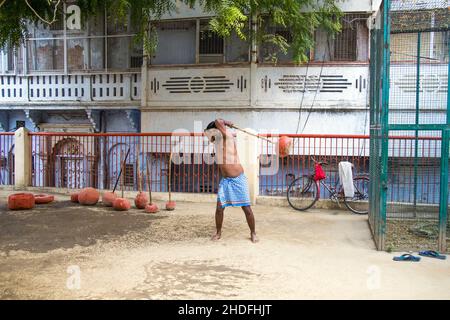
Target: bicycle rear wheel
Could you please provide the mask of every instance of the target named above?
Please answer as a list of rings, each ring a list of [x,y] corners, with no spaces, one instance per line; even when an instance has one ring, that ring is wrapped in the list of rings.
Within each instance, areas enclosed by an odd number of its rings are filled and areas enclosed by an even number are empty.
[[[369,178],[365,176],[358,176],[353,179],[354,189],[354,193],[353,197],[344,197],[344,202],[349,210],[356,214],[368,214],[369,208]]]
[[[314,205],[317,200],[317,196],[318,192],[316,183],[311,176],[305,175],[294,180],[290,185],[287,192],[287,200],[291,207],[295,209],[300,211],[304,211],[310,208]]]

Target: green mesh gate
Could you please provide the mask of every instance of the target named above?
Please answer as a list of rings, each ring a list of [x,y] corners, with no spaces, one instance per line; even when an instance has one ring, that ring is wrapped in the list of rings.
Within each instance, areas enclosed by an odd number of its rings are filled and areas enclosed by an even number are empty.
[[[383,2],[374,22],[371,35],[371,81],[370,102],[371,106],[370,123],[371,144],[370,163],[371,180],[369,221],[376,245],[379,250],[413,250],[430,249],[448,252],[450,229],[448,210],[449,166],[450,100],[448,95],[449,51],[450,34],[449,27],[450,19],[446,1],[434,0],[419,2],[412,0],[393,0]]]

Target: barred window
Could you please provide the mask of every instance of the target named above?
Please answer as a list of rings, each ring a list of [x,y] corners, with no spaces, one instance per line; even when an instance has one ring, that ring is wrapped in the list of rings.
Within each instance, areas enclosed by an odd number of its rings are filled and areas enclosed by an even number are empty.
[[[211,30],[204,28],[204,29],[200,31],[200,35],[199,52],[201,54],[223,54],[224,45],[224,41],[222,37],[221,37],[216,33]]]
[[[369,32],[367,26],[367,22],[368,14],[347,14],[342,17],[341,22],[342,27],[341,31],[332,38],[324,30],[316,30],[315,37],[314,60],[319,61],[368,61],[368,54]]]
[[[342,30],[336,37],[334,41],[333,60],[336,61],[356,61],[356,39],[357,35],[356,28],[348,24],[344,24]]]
[[[224,58],[224,39],[216,33],[209,29],[209,21],[202,21],[200,25],[198,51],[199,49],[199,63],[222,63]]]

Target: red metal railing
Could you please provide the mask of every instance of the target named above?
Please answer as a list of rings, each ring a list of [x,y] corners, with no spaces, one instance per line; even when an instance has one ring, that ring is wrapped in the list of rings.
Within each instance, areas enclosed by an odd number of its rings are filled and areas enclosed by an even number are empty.
[[[148,190],[148,185],[146,177],[146,164],[148,158],[152,191],[163,192],[167,191],[170,178],[173,192],[207,193],[215,193],[218,187],[219,175],[217,165],[210,159],[213,152],[213,147],[202,134],[181,133],[177,134],[167,133],[130,134],[123,133],[117,134],[41,133],[31,133],[31,150],[33,158],[32,179],[32,186],[57,187],[71,189],[83,188],[89,186],[101,189],[114,189],[122,164],[129,150],[129,154],[123,172],[123,179],[119,179],[118,190],[135,190],[139,188],[137,176],[141,172],[143,190]],[[173,154],[171,170],[171,175],[169,178],[169,161],[171,150]]]
[[[369,173],[369,146],[370,141],[369,136],[363,135],[328,135],[282,134],[276,135],[264,134],[272,143],[265,141],[261,142],[260,155],[260,195],[285,196],[289,185],[294,179],[304,175],[313,173],[314,164],[310,157],[314,157],[317,160],[329,163],[324,168],[327,175],[326,183],[334,186],[338,181],[338,163],[345,160],[354,164],[354,173]],[[279,158],[275,156],[276,152],[278,136],[289,136],[292,140],[292,146],[290,155],[284,158]],[[322,197],[328,198],[328,191],[322,188],[321,193]]]
[[[145,178],[147,158],[150,164],[152,191],[167,192],[170,179],[173,192],[206,193],[217,193],[220,176],[218,168],[214,160],[214,149],[203,134],[184,133],[112,134],[51,133],[31,133],[32,173],[32,185],[38,187],[56,187],[72,189],[90,186],[102,189],[113,189],[121,168],[121,162],[130,148],[130,153],[125,165],[123,185],[120,181],[119,187],[129,191],[139,189],[137,177],[139,170],[142,174],[142,188],[147,191],[148,185]],[[260,147],[260,195],[277,195],[284,196],[291,181],[304,174],[312,174],[313,164],[311,156],[330,165],[324,167],[327,174],[326,183],[333,186],[338,183],[338,162],[348,161],[354,164],[354,174],[369,174],[369,149],[370,139],[368,135],[308,135],[286,134],[294,140],[290,156],[282,159],[276,156],[276,143],[280,135],[260,135],[266,137],[274,143],[262,141]],[[431,203],[438,201],[440,142],[440,137],[419,137],[417,144],[417,170],[413,169],[416,145],[414,136],[391,136],[389,146],[389,162],[388,201]],[[173,160],[169,177],[169,159],[172,150]],[[328,198],[327,190],[321,190],[322,197]]]
[[[0,133],[0,185],[14,185],[14,154],[14,133],[7,132],[5,133]]]
[[[285,196],[289,185],[294,179],[303,175],[313,173],[314,164],[311,159],[311,155],[321,161],[329,163],[324,168],[327,175],[326,184],[334,186],[339,182],[338,165],[339,161],[350,161],[354,166],[353,174],[369,174],[369,163],[370,137],[366,135],[312,135],[280,134],[278,135],[260,135],[267,137],[272,143],[264,141],[261,143],[260,156],[260,195]],[[414,202],[432,204],[439,203],[440,137],[426,136],[418,136],[416,170],[414,170],[414,164],[416,144],[414,135],[389,136],[388,198],[389,202]],[[293,139],[293,146],[288,157],[281,159],[273,156],[276,152],[276,143],[279,137],[284,135]],[[321,192],[322,198],[328,198],[330,193],[322,187]]]

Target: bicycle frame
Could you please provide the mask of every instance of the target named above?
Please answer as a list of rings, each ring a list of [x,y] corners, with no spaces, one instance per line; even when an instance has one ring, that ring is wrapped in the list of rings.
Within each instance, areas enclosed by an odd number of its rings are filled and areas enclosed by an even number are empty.
[[[335,187],[332,187],[332,186],[325,183],[325,179],[321,180],[315,182],[317,186],[317,192],[316,199],[319,200],[321,195],[321,190],[320,186],[322,185],[330,194],[330,199],[332,200],[336,200],[339,204],[339,196],[343,194],[342,190],[342,186],[339,184],[339,180],[337,181]],[[339,187],[340,185],[339,190],[338,189],[338,185]]]

